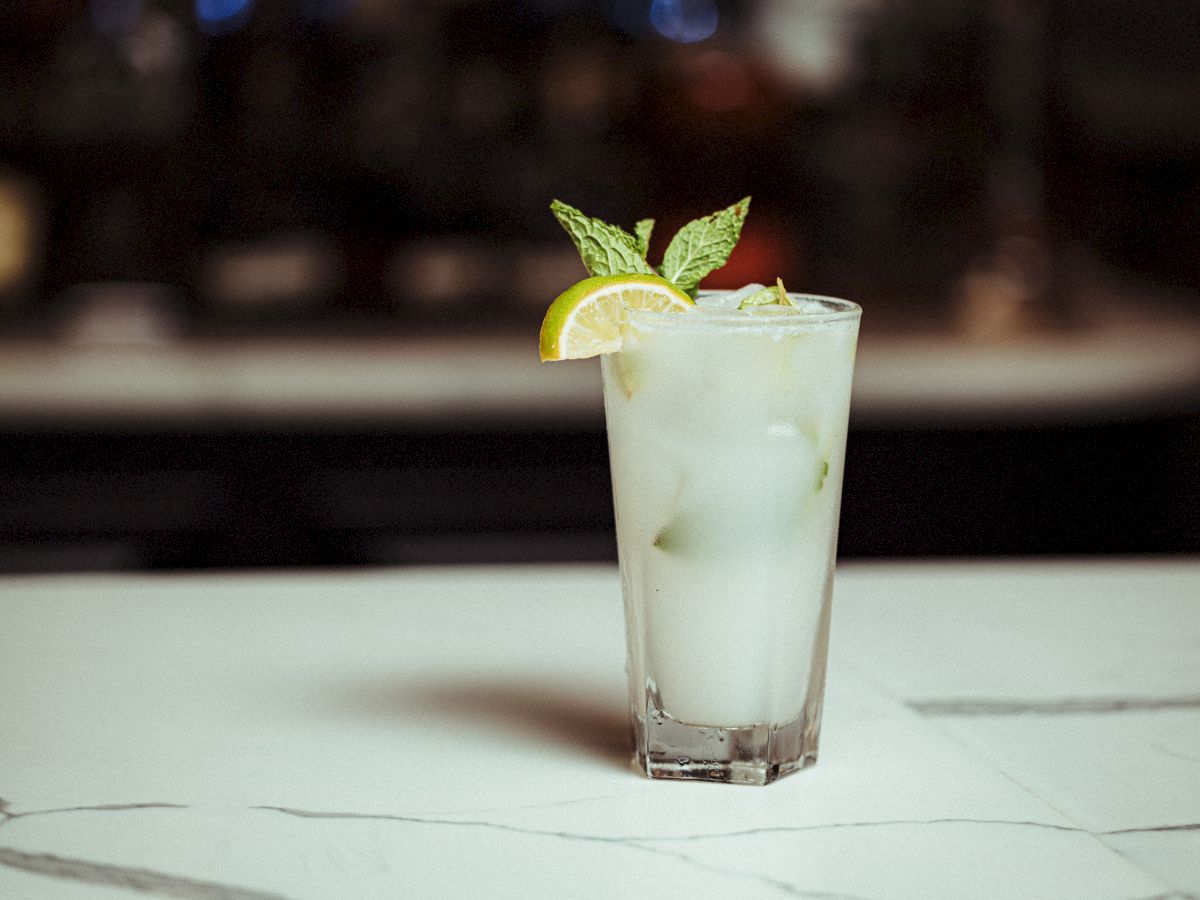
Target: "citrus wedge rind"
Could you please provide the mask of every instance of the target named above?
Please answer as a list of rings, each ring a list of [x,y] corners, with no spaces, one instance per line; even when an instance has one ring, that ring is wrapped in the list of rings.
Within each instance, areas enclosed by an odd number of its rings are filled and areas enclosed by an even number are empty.
[[[582,280],[561,293],[551,305],[542,323],[539,344],[541,361],[580,359],[621,350],[621,325],[623,314],[626,309],[662,312],[683,312],[695,305],[690,297],[665,279],[653,275],[628,275],[595,276]]]

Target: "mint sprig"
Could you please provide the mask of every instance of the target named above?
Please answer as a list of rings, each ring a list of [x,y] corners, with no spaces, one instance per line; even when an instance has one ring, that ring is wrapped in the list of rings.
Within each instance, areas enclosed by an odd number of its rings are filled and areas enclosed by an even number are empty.
[[[645,274],[655,274],[639,249],[639,240],[619,227],[586,215],[570,205],[554,200],[550,209],[576,245],[587,271],[592,275]]]
[[[655,220],[651,218],[647,218],[638,221],[635,225],[635,234],[638,251],[644,260],[647,256],[650,238],[655,224]]]
[[[703,278],[726,263],[739,239],[751,198],[747,196],[734,205],[688,223],[670,240],[661,265],[656,269],[647,262],[648,247],[655,219],[639,219],[632,235],[620,227],[586,215],[568,204],[555,199],[551,204],[551,211],[575,244],[590,275],[659,274],[693,297]]]
[[[782,279],[777,277],[775,285],[763,288],[742,299],[738,309],[745,309],[757,306],[769,305],[791,307],[796,305],[786,292]]]
[[[752,307],[768,305],[778,305],[779,301],[778,292],[775,286],[763,288],[742,299],[738,307],[740,309],[747,309]]]
[[[660,271],[663,276],[686,292],[693,293],[706,275],[725,264],[739,239],[751,198],[747,197],[732,206],[688,223],[674,236],[667,248]]]

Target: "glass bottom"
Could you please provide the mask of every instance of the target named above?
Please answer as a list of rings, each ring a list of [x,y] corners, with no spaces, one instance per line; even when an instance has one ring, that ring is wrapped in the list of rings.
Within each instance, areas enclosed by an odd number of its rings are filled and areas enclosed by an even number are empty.
[[[635,714],[631,717],[634,743],[634,764],[650,778],[764,785],[816,763],[820,710],[812,717],[803,715],[784,724],[735,727],[698,726],[677,721],[650,705],[650,715],[645,717]]]

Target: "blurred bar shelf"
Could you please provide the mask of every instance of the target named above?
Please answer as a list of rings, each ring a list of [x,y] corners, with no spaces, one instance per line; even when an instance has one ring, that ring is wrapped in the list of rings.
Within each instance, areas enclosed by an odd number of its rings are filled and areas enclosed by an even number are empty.
[[[197,339],[133,346],[0,341],[0,571],[613,560],[612,507],[597,361],[541,365],[532,334],[509,333],[452,337]],[[993,341],[868,330],[860,346],[838,552],[847,557],[1097,553],[1200,553],[1200,324],[1186,318],[1141,321]]]
[[[159,346],[109,346],[75,347],[36,343],[0,345],[0,415],[19,419],[144,418],[206,422],[372,418],[436,420],[443,425],[458,420],[522,420],[577,416],[589,420],[601,416],[598,373],[593,364],[563,366],[553,373],[538,367],[535,338],[489,336],[473,338],[300,339],[187,341]]]
[[[203,423],[380,419],[438,423],[562,421],[595,424],[602,419],[600,381],[595,360],[548,366],[538,363],[534,335],[498,335],[357,339],[185,340],[156,346],[74,345],[32,341],[0,343],[0,418],[9,422],[146,419]],[[994,424],[1117,417],[1194,403],[1200,395],[1200,319],[1175,317],[1133,325],[1116,323],[1073,332],[1020,335],[1002,340],[872,333],[868,328],[860,343],[853,414],[858,423],[937,420],[984,421]]]

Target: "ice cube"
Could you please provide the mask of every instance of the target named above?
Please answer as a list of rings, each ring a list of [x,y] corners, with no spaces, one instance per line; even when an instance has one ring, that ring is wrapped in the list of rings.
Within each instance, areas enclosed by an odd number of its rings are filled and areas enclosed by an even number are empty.
[[[733,292],[717,294],[715,295],[702,293],[695,299],[698,306],[720,309],[737,309],[744,298],[764,288],[763,284],[749,284]]]

